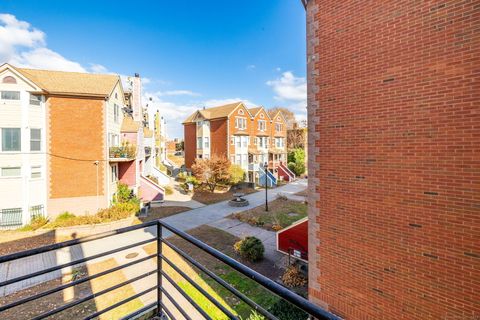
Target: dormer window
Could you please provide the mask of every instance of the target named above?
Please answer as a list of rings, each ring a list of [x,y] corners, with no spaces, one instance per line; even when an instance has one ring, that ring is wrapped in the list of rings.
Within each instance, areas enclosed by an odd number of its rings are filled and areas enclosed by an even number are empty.
[[[17,82],[15,78],[11,76],[7,76],[3,78],[2,83],[9,84],[16,84]]]

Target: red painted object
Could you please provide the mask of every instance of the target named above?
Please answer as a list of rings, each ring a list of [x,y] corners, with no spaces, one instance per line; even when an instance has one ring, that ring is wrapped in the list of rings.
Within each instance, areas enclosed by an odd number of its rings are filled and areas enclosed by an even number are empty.
[[[277,250],[285,254],[289,254],[294,257],[298,258],[304,261],[308,262],[308,218],[305,218],[298,221],[292,225],[288,227],[277,232]]]

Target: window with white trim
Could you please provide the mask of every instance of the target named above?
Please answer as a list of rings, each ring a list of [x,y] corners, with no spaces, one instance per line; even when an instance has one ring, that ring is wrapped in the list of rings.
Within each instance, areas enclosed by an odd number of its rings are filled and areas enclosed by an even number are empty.
[[[258,123],[258,130],[261,131],[266,131],[266,121],[264,120],[259,120]]]
[[[119,105],[115,104],[114,105],[114,121],[115,123],[119,123],[120,119],[120,109]]]
[[[1,91],[1,99],[4,100],[20,100],[20,91]]]
[[[113,182],[117,182],[118,180],[118,166],[116,165],[112,165],[111,168],[111,181]]]
[[[20,177],[21,175],[21,167],[3,167],[5,168],[1,168],[0,173],[2,177]]]
[[[32,129],[34,128],[30,129],[30,151],[41,151],[41,129]]]
[[[245,130],[247,126],[247,119],[242,117],[236,117],[235,122],[235,128],[242,130]]]
[[[20,151],[21,149],[21,129],[19,128],[3,128],[1,129],[2,139],[2,151]]]
[[[31,94],[30,95],[30,103],[29,101],[30,105],[32,105],[39,106],[41,103],[42,98],[41,95]]]
[[[283,129],[283,124],[279,123],[275,123],[275,129],[277,132],[281,132]]]
[[[32,166],[31,169],[31,177],[32,179],[36,179],[41,178],[42,174],[41,173],[41,166]]]
[[[209,148],[209,137],[204,137],[204,144],[205,148]]]
[[[202,149],[202,137],[197,137],[197,147],[198,149]]]

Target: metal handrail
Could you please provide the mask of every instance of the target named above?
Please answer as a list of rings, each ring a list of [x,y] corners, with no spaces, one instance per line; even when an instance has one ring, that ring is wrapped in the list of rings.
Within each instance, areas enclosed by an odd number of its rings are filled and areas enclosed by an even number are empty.
[[[224,287],[248,305],[269,319],[277,319],[274,315],[195,260],[190,256],[167,240],[162,237],[163,229],[166,229],[256,282],[271,292],[309,314],[317,319],[323,319],[338,320],[339,318],[315,305],[307,300],[219,251],[211,247],[185,232],[178,229],[160,220],[149,222],[91,236],[45,246],[7,255],[0,257],[0,264],[23,258],[101,239],[149,227],[156,226],[156,237],[138,242],[73,261],[0,282],[0,288],[19,281],[32,278],[36,276],[110,255],[131,248],[155,241],[157,245],[157,253],[117,266],[93,275],[88,276],[0,306],[0,319],[3,312],[14,307],[18,307],[26,303],[34,301],[48,295],[137,264],[147,260],[157,258],[156,270],[149,271],[100,291],[62,305],[34,316],[33,319],[43,319],[139,280],[157,274],[157,280],[156,285],[115,303],[84,318],[91,319],[153,291],[157,291],[157,301],[151,304],[133,312],[130,317],[134,316],[155,308],[158,315],[166,314],[170,319],[174,319],[173,313],[165,305],[163,295],[170,301],[175,308],[187,319],[192,316],[187,314],[178,301],[174,301],[172,295],[168,292],[163,284],[163,279],[169,283],[193,307],[207,320],[211,317],[163,270],[163,260],[177,273],[188,282],[209,301],[230,319],[238,319],[237,317],[172,262],[162,253],[162,246],[166,245],[202,272]]]

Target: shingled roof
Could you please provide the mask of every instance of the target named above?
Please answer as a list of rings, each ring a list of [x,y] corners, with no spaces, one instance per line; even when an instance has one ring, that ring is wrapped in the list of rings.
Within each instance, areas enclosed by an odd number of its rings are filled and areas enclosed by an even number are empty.
[[[118,75],[104,74],[97,74],[73,72],[69,72],[31,69],[21,68],[14,68],[21,74],[39,86],[40,88],[49,93],[56,94],[69,94],[93,96],[109,96],[121,78]]]
[[[200,114],[204,119],[209,120],[221,118],[228,117],[229,114],[240,105],[243,104],[241,101],[237,102],[220,106],[211,108],[198,110],[191,114],[183,123],[190,123],[195,121],[192,121],[196,118],[197,114]],[[247,110],[249,112],[250,112],[248,108]]]

